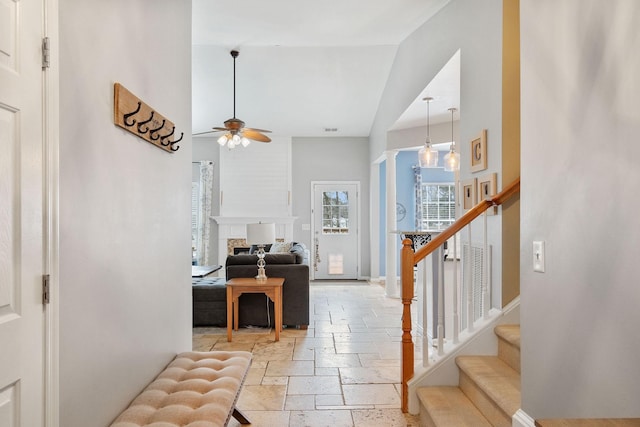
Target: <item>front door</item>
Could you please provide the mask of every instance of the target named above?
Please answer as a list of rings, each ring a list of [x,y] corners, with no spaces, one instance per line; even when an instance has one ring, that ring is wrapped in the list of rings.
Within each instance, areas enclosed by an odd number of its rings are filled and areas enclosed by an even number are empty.
[[[330,183],[324,182],[322,183],[313,183],[313,225],[312,258],[313,278],[318,280],[329,279],[337,279],[346,280],[358,278],[359,264],[359,209],[358,192],[359,182],[340,182]]]
[[[32,1],[0,0],[0,427],[38,427],[44,425],[44,406],[45,350],[44,337],[45,319],[42,298],[42,279],[44,262],[43,241],[43,195],[43,152],[43,75],[41,58],[43,11],[43,2]]]

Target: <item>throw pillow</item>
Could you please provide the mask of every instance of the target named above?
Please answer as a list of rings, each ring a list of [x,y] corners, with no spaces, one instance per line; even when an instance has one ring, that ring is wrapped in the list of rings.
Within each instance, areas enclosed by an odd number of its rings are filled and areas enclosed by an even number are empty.
[[[280,242],[275,242],[277,243],[273,243],[269,251],[271,253],[283,253],[281,252],[287,253],[289,252],[292,246],[291,242],[286,243]]]

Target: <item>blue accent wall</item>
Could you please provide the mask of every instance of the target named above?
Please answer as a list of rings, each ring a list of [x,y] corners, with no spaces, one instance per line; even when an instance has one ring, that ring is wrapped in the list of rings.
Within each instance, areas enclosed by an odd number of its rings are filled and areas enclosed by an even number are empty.
[[[415,230],[415,206],[416,202],[414,188],[414,177],[413,166],[418,164],[417,151],[400,151],[396,158],[396,199],[398,203],[402,204],[406,212],[406,216],[398,221],[396,230]],[[380,276],[386,276],[386,160],[380,163],[380,204],[379,208],[380,222],[379,226],[380,234],[380,251],[379,266]],[[437,168],[425,168],[421,169],[422,182],[429,183],[454,182],[454,172],[446,172],[443,167]],[[448,152],[442,150],[439,154],[439,165],[444,164],[444,157]],[[397,251],[401,250],[401,238],[398,234],[397,241]],[[400,272],[400,266],[398,261],[398,275]]]

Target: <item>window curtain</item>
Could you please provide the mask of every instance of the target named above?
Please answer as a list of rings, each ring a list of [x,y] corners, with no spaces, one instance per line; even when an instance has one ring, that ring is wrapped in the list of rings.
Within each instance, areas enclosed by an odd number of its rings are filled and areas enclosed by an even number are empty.
[[[419,231],[422,230],[423,207],[422,198],[422,178],[421,169],[419,165],[413,165],[412,167],[414,175],[414,186],[415,214],[415,218],[414,229]]]
[[[212,205],[213,193],[213,162],[209,161],[200,161],[200,177],[198,211],[198,227],[196,253],[196,259],[197,265],[210,265],[211,260],[210,257],[211,252],[210,243]]]

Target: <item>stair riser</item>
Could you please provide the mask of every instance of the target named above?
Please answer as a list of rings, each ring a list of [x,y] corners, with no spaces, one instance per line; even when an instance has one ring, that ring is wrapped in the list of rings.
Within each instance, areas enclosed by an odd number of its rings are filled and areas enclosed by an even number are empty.
[[[519,373],[521,373],[520,366],[520,349],[505,341],[501,339],[498,339],[498,357],[502,360],[513,369]]]
[[[487,396],[467,374],[461,371],[460,374],[459,386],[467,396],[480,411],[489,421],[494,427],[511,427],[512,425],[511,416],[506,414]]]
[[[424,405],[420,404],[420,426],[427,427],[437,427],[437,426],[432,419],[429,414]]]

